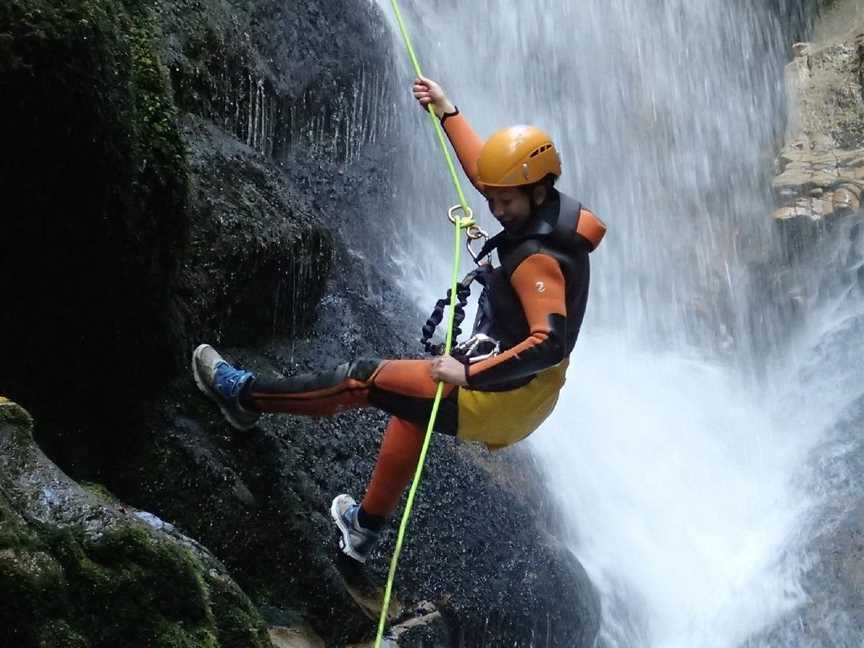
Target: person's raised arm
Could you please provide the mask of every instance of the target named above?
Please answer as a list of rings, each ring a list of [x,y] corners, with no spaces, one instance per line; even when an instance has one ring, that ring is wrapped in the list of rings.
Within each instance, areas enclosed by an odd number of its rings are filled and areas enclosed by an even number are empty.
[[[446,95],[438,83],[425,77],[419,77],[414,80],[412,91],[415,97],[424,108],[431,104],[435,113],[441,121],[442,126],[452,145],[466,174],[473,185],[482,193],[484,189],[477,183],[477,162],[484,143],[455,106]]]

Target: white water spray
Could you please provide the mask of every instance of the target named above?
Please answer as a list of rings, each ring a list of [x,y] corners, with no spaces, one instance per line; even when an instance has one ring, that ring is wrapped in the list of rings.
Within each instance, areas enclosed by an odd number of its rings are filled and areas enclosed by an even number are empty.
[[[603,604],[602,642],[608,647],[722,648],[743,645],[806,600],[798,577],[805,565],[796,550],[803,525],[819,498],[808,485],[798,482],[809,453],[831,424],[831,415],[815,414],[858,396],[861,375],[850,369],[846,383],[820,391],[800,377],[803,364],[820,357],[818,323],[792,347],[777,353],[784,326],[753,279],[757,265],[777,256],[770,225],[772,156],[782,118],[783,37],[769,10],[730,0],[669,0],[656,4],[633,0],[539,1],[485,0],[469,4],[441,1],[411,5],[408,12],[427,75],[439,81],[482,136],[512,123],[533,123],[550,132],[560,147],[565,168],[559,187],[582,201],[610,224],[607,240],[592,257],[592,291],[583,333],[572,356],[568,380],[555,414],[530,442],[548,471],[549,483],[567,516],[574,551],[600,591]],[[411,226],[403,247],[424,306],[445,290],[449,234],[440,193],[447,181],[422,112],[416,109],[402,185]],[[498,230],[474,192],[471,201],[487,229]]]

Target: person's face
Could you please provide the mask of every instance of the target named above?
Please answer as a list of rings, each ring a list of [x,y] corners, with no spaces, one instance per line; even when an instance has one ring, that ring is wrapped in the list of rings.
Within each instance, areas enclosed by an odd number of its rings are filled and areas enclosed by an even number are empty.
[[[531,194],[519,188],[487,188],[485,193],[490,210],[493,215],[506,230],[512,233],[520,231],[532,217],[532,197],[536,205],[541,205],[545,196],[545,188],[536,186]]]

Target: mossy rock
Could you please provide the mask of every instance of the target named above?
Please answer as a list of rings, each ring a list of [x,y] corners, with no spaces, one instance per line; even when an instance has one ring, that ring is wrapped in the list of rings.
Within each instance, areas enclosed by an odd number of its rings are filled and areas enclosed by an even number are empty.
[[[65,621],[59,620],[52,620],[44,625],[40,630],[37,640],[37,644],[38,648],[56,648],[60,646],[64,648],[91,648],[91,643],[72,629]]]
[[[7,401],[0,404],[0,615],[0,645],[21,648],[71,647],[76,648],[270,648],[264,623],[254,606],[210,553],[168,525],[145,524],[134,510],[118,501],[103,487],[94,494],[71,481],[38,450],[30,434],[32,422],[24,409]],[[42,498],[54,501],[55,509],[41,502]]]
[[[75,637],[78,645],[105,648],[116,646],[167,648],[239,648],[268,646],[262,620],[242,595],[226,597],[221,584],[215,582],[207,567],[186,549],[139,526],[119,526],[95,541],[78,532],[56,534],[46,542],[46,551],[19,551],[8,549],[0,551],[0,619],[3,629],[0,636],[20,647],[49,645],[46,637],[59,636]]]
[[[16,403],[4,397],[0,397],[0,423],[7,423],[16,426],[22,433],[27,434],[32,433],[33,423],[32,417],[25,409]]]

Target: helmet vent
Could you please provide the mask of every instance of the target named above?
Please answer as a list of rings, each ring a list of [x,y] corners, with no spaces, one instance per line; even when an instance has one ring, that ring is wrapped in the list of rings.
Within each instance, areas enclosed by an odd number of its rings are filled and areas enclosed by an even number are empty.
[[[554,146],[550,143],[548,143],[543,145],[534,151],[529,155],[529,158],[533,158],[542,153],[552,148]]]

